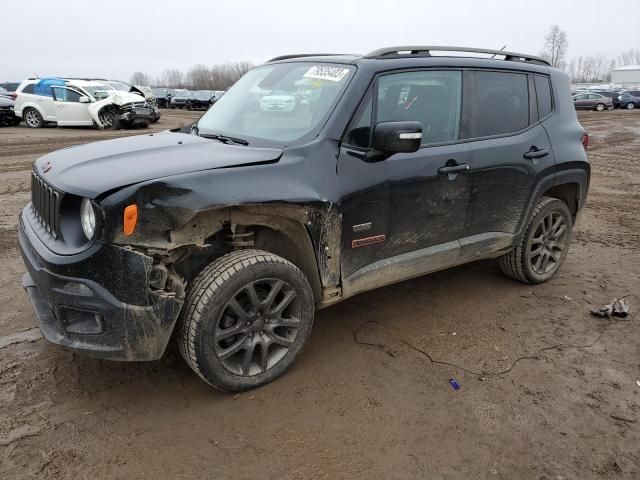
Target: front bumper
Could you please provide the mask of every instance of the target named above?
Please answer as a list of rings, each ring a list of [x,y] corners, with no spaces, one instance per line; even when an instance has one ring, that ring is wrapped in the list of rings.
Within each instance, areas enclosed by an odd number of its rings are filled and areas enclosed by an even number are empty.
[[[44,248],[35,237],[29,223],[25,225],[21,216],[19,232],[19,245],[27,270],[22,280],[38,318],[41,332],[49,342],[77,352],[100,358],[127,361],[155,360],[163,355],[171,335],[182,305],[181,301],[172,296],[150,290],[148,286],[148,268],[132,268],[133,265],[149,265],[150,258],[133,251],[123,251],[120,262],[101,265],[103,269],[121,272],[120,286],[124,289],[146,287],[145,300],[139,305],[123,302],[104,286],[92,279],[67,274],[78,270],[78,265],[87,259],[74,263],[72,256],[58,256],[49,251],[44,258],[37,250]]]
[[[122,113],[119,117],[120,121],[125,121],[131,124],[139,124],[150,123],[154,120],[155,116],[154,112],[149,108],[147,108],[148,112],[140,113],[140,109],[132,110]]]

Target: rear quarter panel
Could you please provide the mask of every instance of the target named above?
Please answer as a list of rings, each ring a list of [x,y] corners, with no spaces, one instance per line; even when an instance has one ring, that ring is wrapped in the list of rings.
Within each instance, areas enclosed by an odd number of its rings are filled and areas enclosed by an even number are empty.
[[[572,100],[569,77],[559,70],[549,68],[552,83],[554,111],[543,123],[550,139],[556,162],[556,172],[554,181],[555,185],[570,183],[577,183],[579,187],[579,209],[583,206],[588,190],[590,174],[590,167],[587,156],[581,141],[585,130],[579,122]]]

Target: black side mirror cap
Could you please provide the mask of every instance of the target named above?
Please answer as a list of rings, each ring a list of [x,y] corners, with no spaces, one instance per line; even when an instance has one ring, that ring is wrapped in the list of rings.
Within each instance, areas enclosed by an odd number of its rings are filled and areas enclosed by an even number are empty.
[[[398,121],[396,122],[382,122],[375,125],[373,134],[372,151],[368,152],[367,157],[368,161],[376,161],[383,160],[396,153],[413,153],[420,149],[422,142],[422,126],[420,122],[414,121]]]

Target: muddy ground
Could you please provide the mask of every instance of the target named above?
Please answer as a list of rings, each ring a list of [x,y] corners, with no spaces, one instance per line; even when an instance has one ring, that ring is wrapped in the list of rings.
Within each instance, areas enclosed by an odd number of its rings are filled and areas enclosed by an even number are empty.
[[[320,312],[308,347],[289,373],[273,384],[242,395],[223,394],[206,386],[172,350],[160,362],[131,364],[105,362],[73,355],[38,339],[34,313],[19,283],[24,269],[16,247],[16,216],[29,197],[29,169],[33,160],[46,152],[69,145],[136,132],[107,133],[85,129],[45,129],[36,131],[21,127],[0,130],[0,478],[68,479],[198,478],[221,479],[259,478],[468,479],[640,479],[640,315],[627,322],[600,320],[589,316],[589,307],[623,295],[640,293],[640,112],[614,111],[579,115],[591,135],[592,185],[588,203],[561,274],[547,284],[531,287],[504,278],[493,261],[477,263],[370,292]],[[197,116],[186,112],[167,112],[155,130],[179,125]],[[640,309],[640,298],[631,299],[633,313]],[[448,382],[454,376],[462,387],[455,391]]]

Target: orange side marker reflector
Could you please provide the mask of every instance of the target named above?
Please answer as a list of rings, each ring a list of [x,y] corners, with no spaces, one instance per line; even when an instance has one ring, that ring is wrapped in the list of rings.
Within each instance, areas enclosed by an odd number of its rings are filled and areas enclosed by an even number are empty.
[[[125,236],[129,236],[134,232],[136,225],[138,216],[138,212],[137,205],[133,204],[128,206],[124,210],[124,223],[123,232]]]

